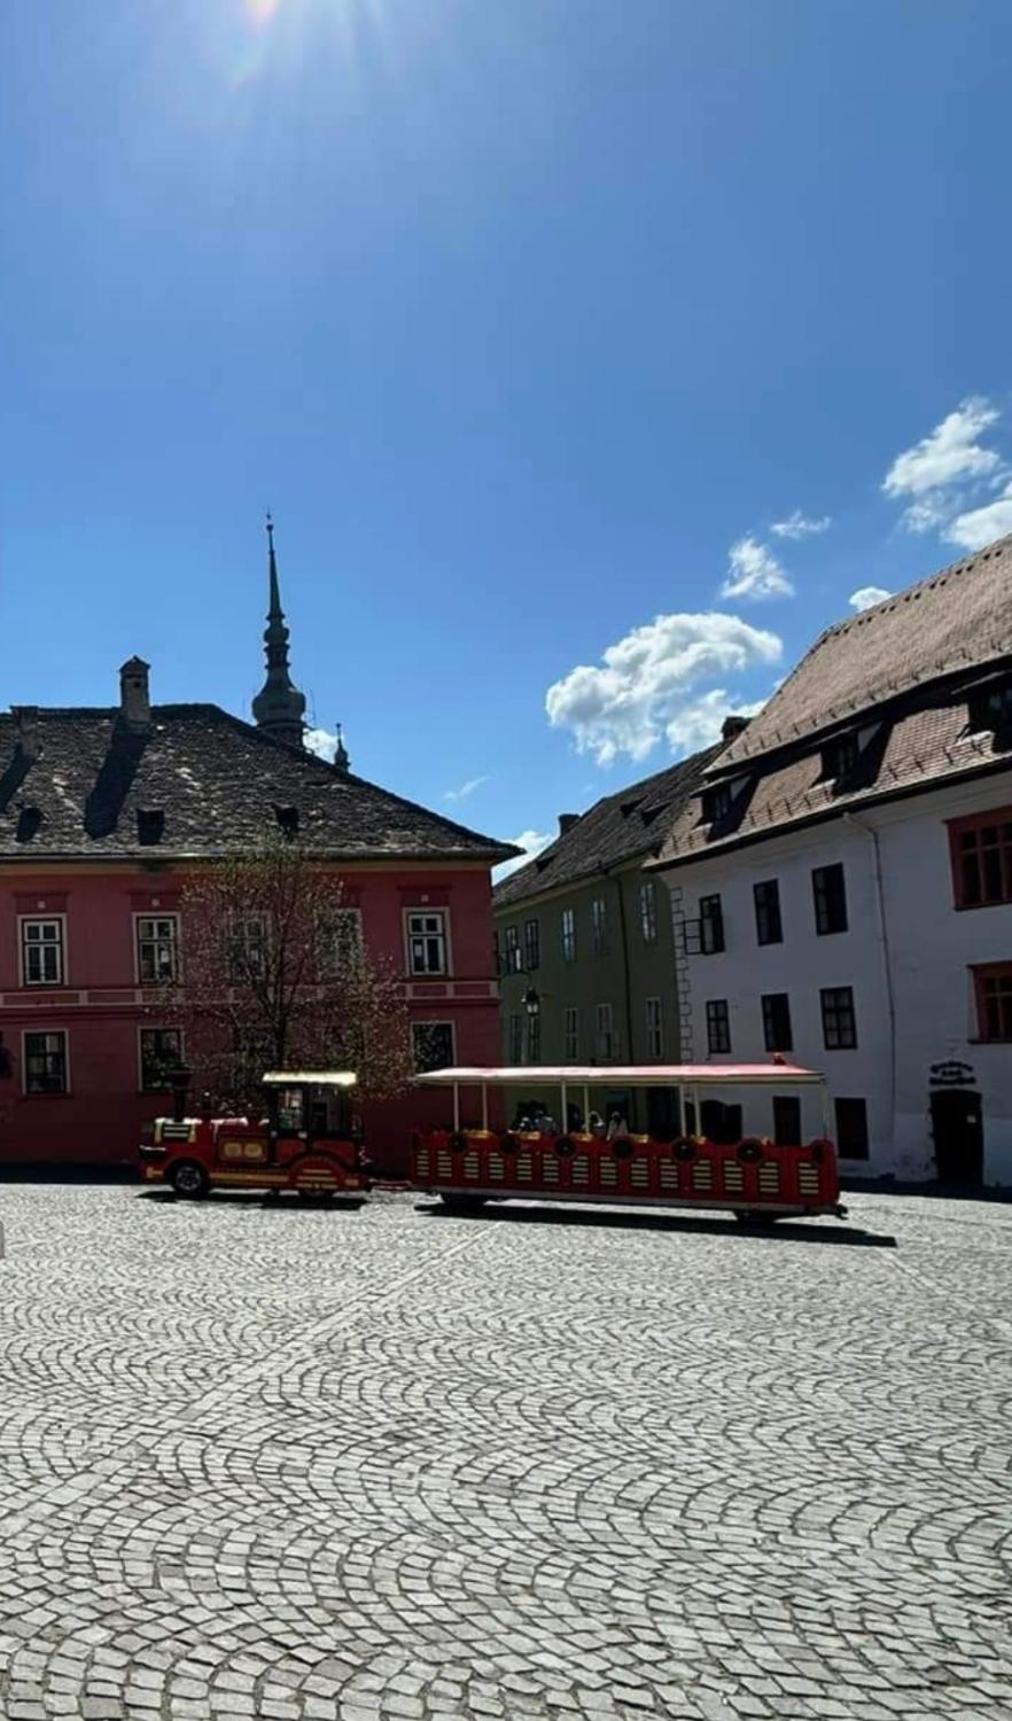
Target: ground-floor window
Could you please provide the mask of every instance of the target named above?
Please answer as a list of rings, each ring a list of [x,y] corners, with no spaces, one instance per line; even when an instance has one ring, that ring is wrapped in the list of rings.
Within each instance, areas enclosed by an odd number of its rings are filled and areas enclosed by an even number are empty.
[[[412,1023],[412,1040],[414,1067],[417,1073],[452,1067],[454,1063],[454,1036],[452,1023],[431,1021]]]
[[[509,1061],[512,1066],[519,1066],[523,1059],[523,1016],[519,1013],[512,1013],[509,1018]]]
[[[837,1150],[840,1157],[850,1159],[867,1159],[869,1155],[869,1138],[866,1100],[862,1098],[849,1098],[837,1097],[835,1103]]]
[[[800,1146],[802,1124],[800,1099],[794,1095],[774,1095],[773,1102],[774,1140],[777,1146]]]
[[[27,1094],[57,1094],[68,1092],[67,1035],[65,1031],[27,1032],[24,1037],[24,1058],[25,1090]]]
[[[178,1028],[146,1028],[140,1030],[140,1084],[143,1091],[163,1091],[171,1086],[171,1072],[182,1064],[183,1056],[182,1035]]]

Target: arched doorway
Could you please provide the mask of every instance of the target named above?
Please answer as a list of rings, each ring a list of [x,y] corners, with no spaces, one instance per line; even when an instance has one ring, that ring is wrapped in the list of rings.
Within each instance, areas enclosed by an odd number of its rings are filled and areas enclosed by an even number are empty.
[[[979,1093],[972,1089],[944,1088],[931,1092],[931,1120],[935,1154],[936,1174],[939,1182],[978,1187],[983,1183],[983,1130],[981,1101]]]

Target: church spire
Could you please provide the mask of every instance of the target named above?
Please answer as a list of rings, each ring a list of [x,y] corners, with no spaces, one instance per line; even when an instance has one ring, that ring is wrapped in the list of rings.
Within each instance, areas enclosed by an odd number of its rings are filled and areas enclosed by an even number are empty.
[[[272,516],[268,512],[266,526],[268,539],[269,581],[269,606],[264,636],[267,673],[263,688],[253,701],[252,709],[256,725],[272,738],[297,747],[303,745],[303,720],[306,704],[305,696],[294,686],[290,676],[288,643],[290,637],[281,605]]]

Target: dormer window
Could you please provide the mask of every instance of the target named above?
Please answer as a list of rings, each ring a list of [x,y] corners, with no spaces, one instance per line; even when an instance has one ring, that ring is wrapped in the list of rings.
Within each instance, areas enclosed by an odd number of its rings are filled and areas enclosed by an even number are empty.
[[[164,833],[165,816],[163,810],[159,808],[137,809],[137,824],[138,842],[140,846],[153,846],[160,842]]]
[[[968,698],[969,729],[971,733],[990,732],[1003,734],[1012,729],[1012,679],[990,683],[987,687],[974,689]]]
[[[733,798],[732,785],[727,782],[721,782],[705,790],[702,797],[702,806],[703,822],[710,825],[720,822],[730,813]]]
[[[845,777],[854,770],[858,762],[860,749],[857,735],[851,730],[833,738],[825,744],[822,750],[822,775],[825,780],[833,781]]]
[[[283,835],[287,838],[292,839],[298,834],[299,826],[299,808],[292,806],[275,806],[274,810],[278,825]]]

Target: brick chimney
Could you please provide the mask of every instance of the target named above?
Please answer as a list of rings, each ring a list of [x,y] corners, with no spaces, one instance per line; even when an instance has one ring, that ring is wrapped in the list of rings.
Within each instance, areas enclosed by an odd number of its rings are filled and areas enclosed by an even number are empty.
[[[15,737],[17,750],[23,760],[30,761],[35,759],[39,750],[38,727],[38,706],[11,706],[11,713],[15,723]]]
[[[723,722],[721,732],[722,740],[726,743],[731,741],[741,734],[749,725],[750,719],[744,716],[731,714],[727,716]]]
[[[579,820],[582,815],[571,813],[563,813],[558,816],[559,837],[564,836]]]
[[[144,731],[151,727],[151,711],[149,689],[149,665],[135,655],[122,665],[120,672],[120,721],[128,728],[135,731]]]

